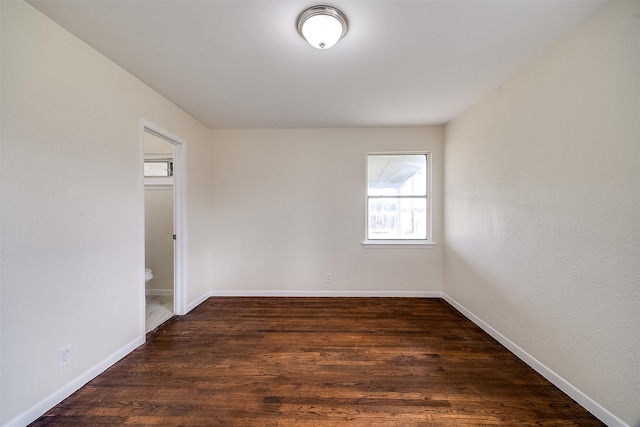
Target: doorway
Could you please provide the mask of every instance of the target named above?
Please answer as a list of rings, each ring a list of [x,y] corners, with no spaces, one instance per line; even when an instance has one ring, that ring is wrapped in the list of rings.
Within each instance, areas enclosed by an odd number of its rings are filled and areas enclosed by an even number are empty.
[[[185,209],[186,146],[185,141],[146,121],[142,121],[141,144],[143,161],[142,186],[142,225],[143,233],[141,257],[145,280],[142,286],[143,315],[141,320],[143,334],[152,331],[176,314],[184,314],[185,310],[186,291],[185,268],[186,226]]]

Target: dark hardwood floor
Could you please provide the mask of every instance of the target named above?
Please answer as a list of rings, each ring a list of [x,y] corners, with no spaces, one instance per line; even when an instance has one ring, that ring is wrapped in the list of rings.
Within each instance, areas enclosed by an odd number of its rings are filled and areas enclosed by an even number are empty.
[[[441,299],[350,298],[211,298],[185,316],[175,318],[147,337],[149,341],[34,422],[35,426],[69,425],[78,426],[114,425],[251,426],[342,426],[375,427],[518,425],[553,426],[603,426],[599,421]]]

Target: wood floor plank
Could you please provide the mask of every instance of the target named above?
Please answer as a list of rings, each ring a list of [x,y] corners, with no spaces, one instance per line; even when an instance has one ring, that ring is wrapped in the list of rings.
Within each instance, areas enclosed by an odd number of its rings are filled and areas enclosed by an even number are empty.
[[[383,298],[211,298],[185,316],[175,318],[147,336],[149,341],[34,422],[34,426],[146,425],[223,426],[336,426],[375,427],[526,425],[545,426],[600,426],[604,425],[441,299]]]

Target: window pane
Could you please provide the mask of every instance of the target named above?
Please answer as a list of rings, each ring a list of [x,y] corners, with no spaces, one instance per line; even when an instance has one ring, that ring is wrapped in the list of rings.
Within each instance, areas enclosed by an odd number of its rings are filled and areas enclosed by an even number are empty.
[[[371,197],[368,201],[368,234],[367,238],[371,240],[380,239],[427,239],[427,202],[426,197],[404,198],[383,198]]]
[[[144,162],[144,177],[166,177],[170,176],[169,162]]]
[[[422,154],[416,155],[368,155],[368,196],[375,196],[385,195],[390,196],[401,195],[426,196],[427,192],[427,166],[426,155]]]

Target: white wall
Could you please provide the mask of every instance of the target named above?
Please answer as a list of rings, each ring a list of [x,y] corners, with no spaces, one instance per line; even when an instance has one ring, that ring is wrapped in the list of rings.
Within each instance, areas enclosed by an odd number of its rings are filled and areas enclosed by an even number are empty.
[[[446,127],[445,160],[445,293],[627,424],[640,425],[640,146],[640,2],[612,2],[549,51]]]
[[[187,140],[188,174],[188,303],[208,293],[210,280],[209,228],[210,224],[209,131],[175,106],[24,2],[2,2],[1,7],[2,90],[1,147],[2,194],[1,217],[2,237],[1,280],[1,360],[0,423],[22,424],[79,384],[105,362],[113,359],[143,340],[143,262],[140,249],[144,238],[141,232],[142,211],[140,126],[143,118]],[[72,343],[72,364],[58,369],[58,348]]]
[[[174,287],[174,188],[172,183],[166,184],[167,180],[173,182],[173,178],[145,178],[144,196],[145,210],[145,266],[152,269],[153,278],[146,285],[146,290],[163,290],[166,296],[168,291],[173,291]],[[143,146],[145,158],[158,159],[173,159],[173,144],[166,141],[146,131],[143,136]],[[158,181],[163,184],[159,185]]]
[[[174,290],[174,276],[173,203],[174,198],[172,186],[145,185],[145,266],[152,269],[153,278],[146,285],[147,290]]]
[[[442,176],[442,128],[287,130],[209,130],[24,2],[0,2],[2,25],[2,98],[1,138],[2,205],[0,423],[25,422],[58,390],[65,392],[70,384],[141,338],[141,261],[140,122],[141,117],[187,140],[188,178],[188,302],[197,301],[212,288],[214,293],[428,292],[443,289]],[[640,74],[638,3],[614,3],[446,128],[446,245],[444,268],[446,293],[630,425],[639,424],[640,346],[640,227],[639,124]],[[366,152],[388,150],[429,150],[433,155],[434,249],[363,249]],[[57,349],[72,343],[73,363],[58,370]],[[333,273],[333,283],[325,283],[326,272]]]
[[[441,199],[442,175],[442,127],[416,128],[268,130],[212,130],[212,179],[213,201],[212,229],[213,293],[283,294],[392,293],[442,291],[442,203]],[[425,150],[433,152],[433,214],[434,238],[438,243],[437,247],[424,249],[366,249],[362,247],[365,223],[366,153],[386,150]],[[325,283],[325,273],[332,273],[333,283]]]

